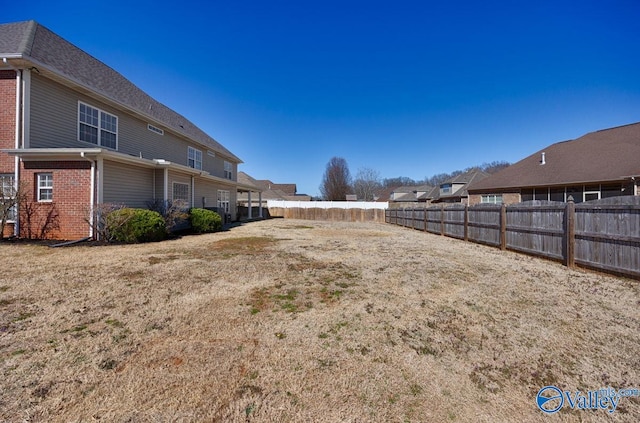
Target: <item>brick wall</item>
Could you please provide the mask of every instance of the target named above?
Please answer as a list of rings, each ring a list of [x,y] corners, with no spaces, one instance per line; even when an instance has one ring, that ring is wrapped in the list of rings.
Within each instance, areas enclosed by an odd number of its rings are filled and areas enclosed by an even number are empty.
[[[15,148],[15,128],[16,122],[15,118],[16,98],[16,74],[14,71],[0,70],[0,149],[10,149]],[[3,152],[0,152],[0,173],[14,173],[14,158]]]
[[[21,179],[27,192],[27,204],[22,207],[20,215],[21,222],[20,231],[20,237],[40,238],[43,226],[49,221],[50,230],[45,234],[45,238],[54,239],[79,239],[89,235],[89,227],[86,221],[90,204],[90,188],[91,176],[90,163],[85,161],[33,162],[23,162]],[[37,202],[37,173],[51,173],[53,177],[53,202]]]

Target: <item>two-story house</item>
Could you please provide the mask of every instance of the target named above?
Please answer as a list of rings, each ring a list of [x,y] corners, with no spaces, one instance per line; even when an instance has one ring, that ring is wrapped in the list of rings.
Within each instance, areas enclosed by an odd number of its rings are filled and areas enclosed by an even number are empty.
[[[490,176],[485,172],[478,169],[470,169],[470,170],[452,177],[440,184],[437,194],[436,196],[434,192],[432,203],[463,203],[468,204],[468,191],[467,189],[471,184],[484,179]]]
[[[0,25],[0,177],[5,185],[18,186],[25,198],[17,210],[13,231],[20,236],[42,233],[43,225],[51,224],[49,238],[75,239],[93,235],[90,222],[100,204],[116,204],[144,208],[152,201],[180,201],[191,207],[217,207],[235,218],[237,190],[254,190],[237,182],[237,167],[241,160],[226,148],[187,119],[149,96],[119,73],[36,22],[28,21]]]

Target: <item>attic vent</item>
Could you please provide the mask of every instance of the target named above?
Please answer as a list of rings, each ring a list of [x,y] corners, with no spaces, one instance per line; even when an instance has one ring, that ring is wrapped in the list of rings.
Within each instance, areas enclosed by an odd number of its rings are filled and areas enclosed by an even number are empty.
[[[207,155],[213,157],[217,156],[214,154],[216,153],[210,150],[207,150]]]
[[[148,124],[147,129],[151,131],[156,133],[160,135],[164,135],[164,131],[162,129],[150,124]]]

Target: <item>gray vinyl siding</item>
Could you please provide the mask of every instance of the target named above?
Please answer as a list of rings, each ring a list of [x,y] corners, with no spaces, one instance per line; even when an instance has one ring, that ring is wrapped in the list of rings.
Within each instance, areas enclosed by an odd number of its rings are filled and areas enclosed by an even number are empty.
[[[154,194],[156,199],[164,200],[164,169],[157,169],[154,171],[155,185],[155,190]]]
[[[215,152],[215,157],[209,156],[207,147],[192,143],[172,132],[158,122],[150,122],[136,117],[41,76],[33,72],[31,91],[31,129],[30,148],[94,148],[96,145],[78,140],[78,101],[82,102],[116,116],[118,120],[118,152],[148,159],[164,159],[177,164],[188,165],[187,154],[189,146],[202,151],[203,170],[215,176],[224,177],[224,161],[230,161],[233,165],[233,179],[236,180],[237,163]],[[164,130],[164,136],[149,130],[147,126],[149,123]]]
[[[104,161],[103,188],[103,198],[105,203],[110,203],[123,204],[129,207],[142,208],[147,208],[149,202],[153,200],[154,192],[154,170],[150,168],[139,167],[127,165],[109,161]]]
[[[74,148],[91,146],[91,144],[77,142],[78,95],[70,90],[64,89],[59,85],[32,72],[30,106],[30,148]]]
[[[195,193],[195,207],[217,207],[217,190],[221,189],[219,185],[205,180],[196,180]],[[203,205],[203,198],[206,198],[206,204]]]

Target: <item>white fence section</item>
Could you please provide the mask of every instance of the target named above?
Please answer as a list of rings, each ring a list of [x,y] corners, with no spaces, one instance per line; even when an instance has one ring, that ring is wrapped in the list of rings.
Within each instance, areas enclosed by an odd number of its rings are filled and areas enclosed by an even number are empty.
[[[307,209],[311,208],[330,209],[334,208],[345,209],[362,209],[366,210],[373,209],[381,209],[383,210],[388,208],[388,202],[373,202],[351,201],[294,201],[272,200],[267,200],[267,208],[281,208],[285,209],[294,208],[302,208]]]

